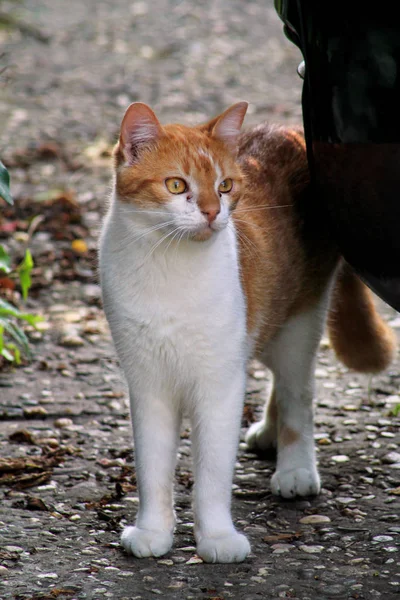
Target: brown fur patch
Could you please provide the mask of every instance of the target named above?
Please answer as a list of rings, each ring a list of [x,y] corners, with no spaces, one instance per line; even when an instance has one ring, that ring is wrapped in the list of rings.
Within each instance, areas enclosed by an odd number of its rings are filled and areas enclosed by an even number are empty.
[[[300,436],[299,435],[296,431],[289,427],[285,425],[284,424],[279,432],[279,446],[285,446],[285,447],[293,444],[298,441]]]

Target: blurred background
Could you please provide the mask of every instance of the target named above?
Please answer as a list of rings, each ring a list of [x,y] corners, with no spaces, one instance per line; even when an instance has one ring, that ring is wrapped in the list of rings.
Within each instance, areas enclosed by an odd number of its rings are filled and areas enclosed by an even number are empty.
[[[74,294],[79,283],[91,285],[92,295],[96,297],[96,236],[110,187],[110,155],[126,107],[133,101],[147,102],[163,122],[199,123],[214,116],[234,102],[246,99],[250,103],[246,125],[266,120],[282,123],[301,124],[301,81],[295,70],[301,59],[298,49],[286,39],[271,0],[200,1],[158,0],[152,2],[120,0],[104,1],[0,0],[1,87],[0,104],[0,157],[10,171],[14,207],[5,206],[0,219],[0,238],[18,263],[25,244],[31,249],[35,264],[32,274],[31,301],[45,287],[50,293],[41,299],[45,306],[61,294]],[[67,290],[56,286],[65,282],[73,283]]]

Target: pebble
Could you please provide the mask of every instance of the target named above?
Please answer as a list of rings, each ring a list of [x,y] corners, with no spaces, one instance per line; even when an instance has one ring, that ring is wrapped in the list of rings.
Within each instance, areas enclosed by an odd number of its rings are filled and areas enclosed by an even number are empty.
[[[332,462],[339,463],[344,463],[350,461],[350,458],[346,455],[335,455],[330,458],[330,459]]]
[[[305,524],[310,524],[327,523],[331,521],[331,520],[328,516],[315,514],[313,515],[309,515],[304,517],[300,519],[300,523]]]
[[[334,584],[321,589],[322,593],[330,598],[331,597],[338,597],[343,598],[345,597],[346,589],[343,585],[339,584]]]
[[[24,551],[25,550],[21,547],[12,545],[7,545],[9,546],[4,546],[4,550],[8,551],[6,552],[10,552],[23,553]]]
[[[60,338],[60,345],[67,347],[79,347],[84,345],[85,343],[82,337],[78,335],[66,335]]]
[[[42,418],[47,416],[48,412],[44,407],[40,406],[34,406],[30,407],[26,407],[23,409],[23,413],[25,418]]]
[[[374,536],[372,539],[373,542],[378,543],[382,542],[393,541],[393,537],[388,535],[377,535],[379,536]]]
[[[58,418],[58,419],[54,421],[54,426],[57,428],[62,429],[73,425],[73,423],[72,419],[65,417],[61,417],[63,418]]]
[[[203,561],[200,557],[195,556],[191,558],[184,564],[191,565],[195,564],[199,564],[203,563]]]
[[[294,549],[294,546],[289,544],[282,543],[278,543],[271,546],[272,551],[273,550],[272,554],[281,554],[289,552]]]
[[[55,573],[40,573],[36,576],[40,579],[57,579],[58,577],[59,576]]]
[[[299,545],[299,549],[309,554],[314,554],[319,553],[325,550],[324,546],[318,545],[313,545],[309,546],[305,545],[301,545],[300,547]]]
[[[394,452],[390,452],[382,457],[382,462],[389,464],[396,463],[400,462],[400,453],[396,452],[392,451]]]
[[[356,501],[356,499],[351,497],[337,497],[335,501],[339,503],[345,505],[352,503]]]
[[[174,561],[170,559],[164,559],[162,560],[158,560],[157,563],[161,565],[168,566],[172,566],[174,565]]]
[[[9,574],[8,573],[8,568],[2,565],[0,565],[0,576],[5,575]]]

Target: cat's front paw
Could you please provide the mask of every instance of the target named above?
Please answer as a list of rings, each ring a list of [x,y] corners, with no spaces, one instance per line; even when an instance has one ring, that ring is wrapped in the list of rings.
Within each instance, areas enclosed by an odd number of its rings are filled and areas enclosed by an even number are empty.
[[[152,557],[158,557],[164,555],[171,549],[173,542],[173,534],[164,531],[160,531],[143,529],[133,526],[129,526],[124,529],[121,538],[121,543],[125,550],[130,553],[139,558]]]
[[[250,552],[250,545],[246,537],[242,534],[235,532],[226,536],[212,537],[207,537],[203,538],[198,542],[197,549],[197,553],[206,563],[235,563],[244,561]]]
[[[271,482],[271,489],[273,494],[282,496],[284,498],[293,498],[296,496],[306,496],[319,494],[320,490],[320,478],[316,467],[310,468],[298,468],[282,470],[277,470],[272,477]]]
[[[260,422],[253,423],[248,430],[245,437],[245,441],[249,450],[256,452],[267,452],[276,449],[276,432],[274,428],[264,421],[258,421]]]

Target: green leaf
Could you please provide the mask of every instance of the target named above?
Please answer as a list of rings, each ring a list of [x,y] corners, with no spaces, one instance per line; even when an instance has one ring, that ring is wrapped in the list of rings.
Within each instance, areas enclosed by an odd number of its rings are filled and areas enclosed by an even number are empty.
[[[4,199],[8,204],[13,205],[13,199],[10,193],[9,184],[10,180],[9,173],[4,165],[0,160],[0,197]]]
[[[27,358],[31,358],[31,354],[29,346],[29,341],[23,330],[16,324],[7,319],[3,317],[0,317],[0,324],[7,335],[20,347],[27,357]],[[6,344],[8,348],[10,344]]]
[[[393,409],[391,411],[392,415],[396,417],[400,414],[400,403],[396,405],[395,405]]]
[[[14,357],[12,353],[5,347],[4,346],[0,353],[4,358],[10,362],[14,362]]]
[[[8,253],[1,244],[0,246],[0,271],[2,271],[6,273],[10,273],[11,271],[11,259]]]
[[[29,249],[26,249],[25,256],[22,262],[17,268],[18,273],[22,290],[23,298],[26,301],[31,284],[31,279],[30,274],[34,265],[31,253]]]
[[[12,357],[12,361],[19,365],[21,364],[21,354],[19,349],[16,345],[12,343],[8,343],[7,345],[6,343],[6,350],[12,351],[9,353]]]
[[[0,298],[0,317],[11,316],[24,321],[35,327],[37,323],[43,320],[43,317],[33,315],[29,313],[24,313],[3,299]]]

